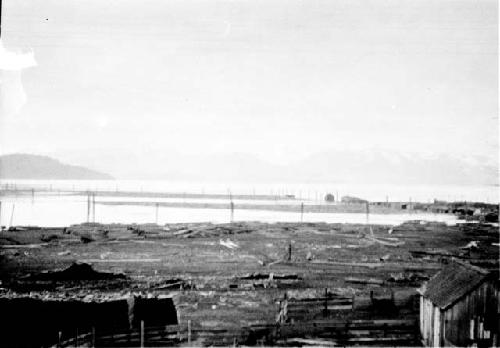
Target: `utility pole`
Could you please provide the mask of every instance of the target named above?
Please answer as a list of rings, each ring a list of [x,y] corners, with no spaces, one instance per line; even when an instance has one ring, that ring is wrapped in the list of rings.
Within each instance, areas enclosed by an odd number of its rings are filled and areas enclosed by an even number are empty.
[[[366,202],[366,224],[369,225],[369,202]]]
[[[369,207],[369,203],[370,202],[366,201],[366,223],[369,230],[371,236],[373,237],[373,231],[369,223],[369,214],[370,212]]]
[[[87,223],[91,222],[90,221],[90,193],[91,192],[87,191]]]
[[[233,202],[231,199],[230,204],[230,221],[231,223],[234,222],[234,209],[235,207]]]
[[[15,202],[12,207],[11,215],[10,220],[9,227],[12,227],[13,225],[14,212],[15,208]]]
[[[95,191],[92,195],[92,211],[93,219],[93,223],[95,223]]]

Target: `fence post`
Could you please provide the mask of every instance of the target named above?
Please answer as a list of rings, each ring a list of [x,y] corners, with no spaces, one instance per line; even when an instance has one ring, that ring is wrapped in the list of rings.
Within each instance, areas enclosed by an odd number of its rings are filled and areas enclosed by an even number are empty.
[[[231,223],[234,222],[234,204],[232,200],[230,203],[230,208],[231,212],[230,221]]]
[[[143,348],[144,346],[144,322],[145,321],[141,320],[140,325],[140,347]]]
[[[95,348],[95,327],[92,327],[92,340],[91,344],[92,348]]]
[[[61,347],[62,331],[59,331],[58,334],[58,347]]]
[[[78,337],[79,331],[78,333],[78,328],[76,328],[76,332],[75,343],[75,347],[78,347],[79,346],[78,341]]]
[[[90,193],[91,192],[87,191],[87,223],[91,222],[90,221]]]
[[[366,201],[366,224],[368,228],[370,224],[370,220],[369,218],[370,212],[369,203],[370,202]]]
[[[11,214],[10,220],[9,227],[13,226],[14,211],[15,209],[15,203],[13,203]]]
[[[96,220],[95,217],[95,191],[92,195],[92,213],[93,217],[92,221],[94,224]]]
[[[188,344],[190,347],[191,343],[191,320],[188,320],[187,325],[188,323]]]
[[[304,204],[302,201],[301,206],[301,213],[300,222],[303,222],[304,206]]]

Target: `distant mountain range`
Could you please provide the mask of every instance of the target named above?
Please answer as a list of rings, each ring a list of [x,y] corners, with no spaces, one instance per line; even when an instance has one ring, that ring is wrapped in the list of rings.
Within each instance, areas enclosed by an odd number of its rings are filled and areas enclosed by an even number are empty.
[[[377,151],[333,151],[314,154],[285,165],[274,164],[249,154],[187,155],[160,153],[114,153],[104,151],[97,156],[90,153],[82,154],[63,155],[67,162],[82,164],[89,168],[96,168],[99,172],[82,167],[66,165],[50,157],[20,154],[0,156],[0,178],[47,179],[111,179],[107,172],[120,179],[204,181],[229,182],[324,182],[330,182],[356,184],[365,184],[468,185],[498,185],[498,164],[481,157],[467,158],[456,158],[446,155],[439,155],[427,157],[421,155],[392,153]]]
[[[83,167],[79,166],[64,164],[50,157],[44,156],[25,154],[12,154],[0,156],[0,179],[42,179],[87,180],[108,180],[114,178],[109,175]]]
[[[468,157],[458,158],[443,154],[430,156],[373,150],[375,151],[332,151],[316,153],[288,164],[282,165],[270,162],[250,154],[236,153],[209,155],[186,155],[156,152],[144,153],[133,153],[103,152],[97,157],[89,153],[67,156],[65,158],[111,174],[120,179],[140,179],[233,182],[321,182],[382,184],[453,185],[498,185],[498,164],[482,157]]]

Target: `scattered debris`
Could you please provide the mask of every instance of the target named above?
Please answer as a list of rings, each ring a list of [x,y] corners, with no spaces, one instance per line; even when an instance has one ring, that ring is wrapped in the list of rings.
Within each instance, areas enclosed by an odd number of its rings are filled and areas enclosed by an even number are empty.
[[[450,257],[454,255],[450,252],[446,250],[442,249],[428,249],[426,250],[409,250],[410,254],[414,257],[422,257],[427,255],[430,256],[443,256]]]
[[[478,245],[479,242],[477,241],[473,241],[469,242],[466,246],[460,248],[463,249],[477,249],[479,248]]]
[[[429,277],[427,276],[411,272],[409,273],[405,272],[402,272],[398,273],[391,273],[390,277],[386,281],[397,283],[408,284],[421,284],[421,282],[429,279]]]
[[[105,252],[101,254],[100,255],[100,259],[105,260],[103,259],[109,258],[107,257],[113,253],[109,252]]]
[[[398,247],[403,245],[406,243],[403,241],[394,241],[394,238],[388,239],[390,238],[377,238],[371,235],[369,236],[364,236],[368,239],[382,245],[394,247]]]
[[[302,346],[323,347],[338,347],[338,343],[325,339],[317,339],[295,338],[289,338],[288,337],[287,342],[292,344],[295,346],[304,347]]]
[[[59,256],[63,256],[70,255],[71,253],[71,251],[69,250],[64,250],[66,251],[58,252],[57,255]]]
[[[235,243],[228,238],[228,239],[225,240],[227,241],[223,241],[222,238],[219,242],[219,244],[226,247],[230,249],[235,249],[239,248],[239,245]]]

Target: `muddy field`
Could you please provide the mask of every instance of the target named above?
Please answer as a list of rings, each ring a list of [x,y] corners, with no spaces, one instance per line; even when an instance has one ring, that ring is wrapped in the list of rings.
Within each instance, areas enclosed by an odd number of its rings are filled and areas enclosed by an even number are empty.
[[[226,224],[115,225],[83,224],[60,229],[21,228],[0,232],[1,299],[25,298],[49,300],[96,302],[132,296],[147,298],[169,297],[173,299],[178,323],[172,334],[166,327],[160,334],[147,336],[146,345],[229,345],[242,344],[303,345],[333,342],[344,344],[413,345],[418,344],[418,298],[416,289],[453,257],[487,268],[498,269],[498,227],[484,224],[462,224],[453,226],[437,223],[414,221],[396,227],[314,223],[283,223],[269,224],[253,222]],[[132,322],[127,342],[117,338],[101,341],[103,345],[139,345],[133,333],[137,328]]]

